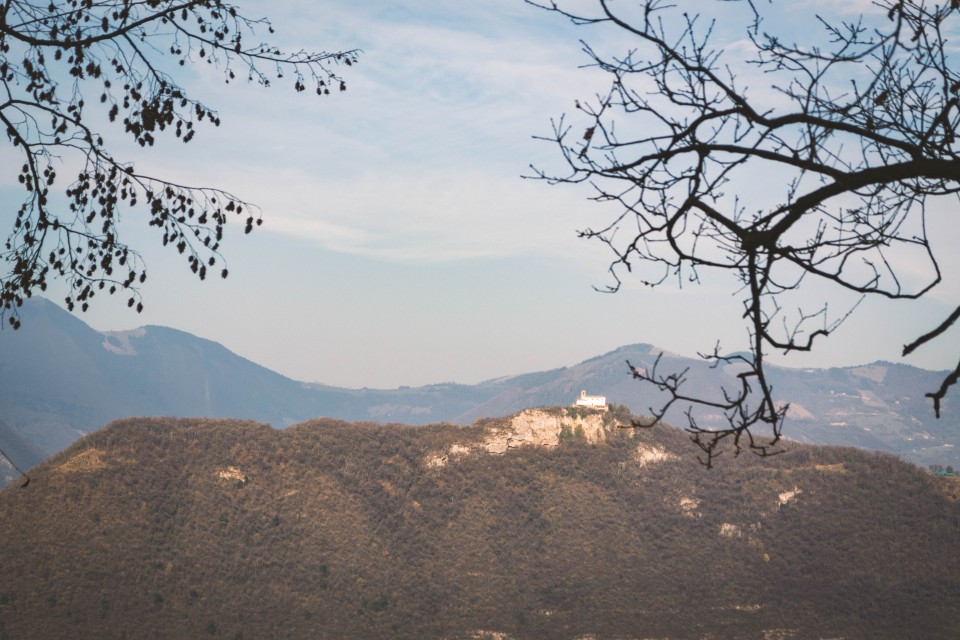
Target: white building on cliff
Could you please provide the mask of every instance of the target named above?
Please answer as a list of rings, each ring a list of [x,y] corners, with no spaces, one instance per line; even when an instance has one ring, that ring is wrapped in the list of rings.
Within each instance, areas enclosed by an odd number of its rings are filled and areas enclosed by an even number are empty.
[[[607,410],[606,396],[592,396],[587,394],[586,390],[581,390],[580,397],[574,402],[573,406],[578,407],[585,407],[589,408]]]

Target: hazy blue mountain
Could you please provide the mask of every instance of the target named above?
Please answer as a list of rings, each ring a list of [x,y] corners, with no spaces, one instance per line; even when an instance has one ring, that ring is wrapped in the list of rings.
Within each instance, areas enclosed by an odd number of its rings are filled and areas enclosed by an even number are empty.
[[[60,451],[82,435],[120,417],[161,415],[252,419],[281,427],[318,416],[401,421],[417,424],[452,418],[492,395],[493,391],[458,385],[435,385],[413,389],[391,390],[354,390],[300,383],[238,356],[217,343],[166,327],[148,326],[125,332],[98,332],[48,300],[32,298],[21,309],[22,329],[0,331],[0,417],[25,439],[49,454]]]
[[[471,423],[477,418],[509,415],[527,407],[571,404],[581,389],[606,396],[610,403],[623,404],[641,416],[663,401],[652,388],[630,378],[626,362],[649,370],[662,350],[647,344],[630,345],[569,367],[496,379],[476,385],[443,384],[395,389],[347,389],[292,380],[232,353],[220,344],[171,328],[148,326],[125,332],[98,332],[48,300],[32,299],[21,310],[23,328],[0,331],[0,418],[27,443],[49,455],[115,419],[131,416],[178,416],[251,419],[281,427],[320,416],[356,421],[399,422],[415,425],[440,422]],[[942,420],[936,420],[924,393],[938,387],[943,374],[884,362],[859,367],[801,370],[772,367],[770,373],[778,399],[793,405],[784,434],[806,442],[850,445],[895,453],[919,464],[960,464],[960,414],[953,410],[948,396]],[[659,363],[662,372],[687,371],[685,390],[694,395],[717,395],[720,384],[734,385],[734,370],[713,368],[701,361],[664,352]],[[704,426],[721,424],[722,416],[700,413],[697,421]],[[666,417],[676,426],[685,424],[682,406]],[[8,446],[0,431],[0,448]]]
[[[14,465],[22,470],[27,470],[43,461],[47,456],[46,452],[42,451],[2,421],[0,421],[0,447],[5,455],[0,457],[0,486],[7,485],[20,477],[20,473]]]
[[[0,333],[0,416],[46,451],[55,452],[70,444],[77,437],[119,417],[135,415],[185,415],[211,417],[245,417],[282,426],[322,408],[317,401],[327,394],[305,394],[300,384],[233,354],[220,344],[164,327],[149,326],[131,331],[99,333],[47,300],[32,300],[21,309],[22,329]]]

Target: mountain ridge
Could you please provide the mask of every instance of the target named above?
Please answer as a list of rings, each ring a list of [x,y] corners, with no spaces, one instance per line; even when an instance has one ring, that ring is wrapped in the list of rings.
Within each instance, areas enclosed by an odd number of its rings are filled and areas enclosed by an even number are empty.
[[[605,395],[609,402],[626,405],[636,414],[646,414],[663,400],[649,385],[640,385],[630,377],[625,362],[648,368],[662,352],[660,366],[679,371],[688,369],[688,391],[703,395],[717,394],[718,384],[735,380],[722,369],[712,369],[708,363],[671,354],[646,343],[630,344],[566,367],[495,378],[473,385],[450,383],[393,389],[350,389],[293,380],[231,352],[221,344],[176,329],[152,325],[119,332],[97,332],[47,299],[32,299],[21,308],[23,327],[17,331],[0,331],[0,417],[20,437],[49,456],[115,419],[139,415],[161,415],[250,419],[282,427],[320,416],[352,420],[425,424],[433,422],[471,423],[478,418],[507,415],[529,407],[571,404],[582,388]],[[960,416],[945,402],[944,418],[937,422],[923,394],[939,383],[939,374],[899,364],[873,363],[856,367],[817,370],[771,367],[768,372],[779,400],[792,403],[794,409],[786,424],[785,435],[795,440],[857,446],[896,453],[918,464],[960,464]],[[668,421],[682,426],[684,418],[680,410],[666,416]],[[705,415],[699,421],[708,426],[722,417]]]

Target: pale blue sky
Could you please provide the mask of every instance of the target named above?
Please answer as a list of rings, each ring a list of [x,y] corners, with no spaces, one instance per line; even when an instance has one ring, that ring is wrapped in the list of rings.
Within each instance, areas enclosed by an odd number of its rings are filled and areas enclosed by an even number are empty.
[[[322,99],[281,84],[268,89],[240,84],[223,85],[212,68],[191,69],[183,79],[188,88],[220,111],[223,127],[202,130],[188,146],[167,140],[145,153],[112,136],[138,167],[193,184],[221,187],[261,206],[265,225],[247,237],[236,224],[223,249],[232,275],[225,281],[197,282],[176,253],[159,249],[159,237],[132,215],[124,222],[128,241],[140,247],[149,267],[142,315],[132,314],[121,299],[97,298],[93,310],[79,316],[98,330],[119,330],[146,324],[166,325],[223,343],[231,350],[293,378],[344,386],[391,387],[449,381],[473,383],[494,377],[568,365],[628,343],[647,342],[687,355],[711,350],[718,339],[732,352],[745,344],[735,283],[721,279],[699,287],[644,289],[627,279],[621,293],[606,296],[591,288],[607,284],[607,251],[577,238],[575,230],[604,221],[610,212],[586,199],[590,191],[520,179],[530,163],[559,168],[554,148],[531,137],[550,133],[550,119],[573,111],[573,103],[607,87],[604,77],[583,65],[579,37],[612,49],[631,45],[623,36],[576,27],[518,0],[463,2],[365,0],[361,2],[240,2],[246,14],[271,16],[280,42],[288,49],[363,49],[360,65],[342,68],[349,91]],[[956,304],[959,290],[955,281],[920,306],[867,304],[816,355],[786,362],[796,366],[833,366],[896,358],[903,343],[931,327]],[[931,368],[955,367],[960,341],[955,333],[949,347],[915,355],[907,362]],[[10,170],[0,177],[1,224],[18,198]],[[945,212],[940,235],[958,246],[954,209]]]

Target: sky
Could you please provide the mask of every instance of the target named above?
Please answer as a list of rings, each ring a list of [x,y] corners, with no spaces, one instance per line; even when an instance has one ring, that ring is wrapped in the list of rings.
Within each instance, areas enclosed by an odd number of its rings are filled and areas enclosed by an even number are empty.
[[[132,213],[123,221],[126,240],[142,252],[150,276],[142,289],[145,310],[139,315],[127,309],[124,298],[97,297],[90,311],[77,315],[97,330],[121,330],[149,324],[174,327],[220,343],[240,355],[294,379],[348,387],[387,388],[449,382],[471,384],[496,377],[567,366],[627,344],[646,342],[689,357],[721,345],[726,352],[743,349],[746,336],[736,282],[710,277],[703,284],[650,290],[626,277],[618,294],[597,292],[610,283],[608,249],[577,237],[577,230],[604,223],[612,210],[589,200],[590,189],[526,179],[531,166],[562,170],[556,147],[535,137],[551,134],[551,121],[574,111],[574,103],[606,90],[608,79],[587,64],[580,38],[614,51],[632,44],[625,34],[579,26],[518,0],[463,2],[365,0],[361,2],[238,2],[247,15],[271,18],[277,43],[287,50],[362,50],[359,65],[340,68],[349,90],[323,98],[280,84],[267,88],[241,83],[222,84],[222,74],[205,65],[183,69],[180,79],[190,92],[219,110],[222,127],[201,129],[189,146],[167,139],[145,152],[127,143],[117,131],[103,128],[117,155],[136,161],[138,169],[196,185],[220,187],[260,206],[264,225],[246,236],[238,220],[223,243],[231,277],[199,283],[176,253],[160,247],[160,237]],[[934,326],[955,307],[960,291],[955,278],[917,305],[868,301],[813,355],[775,360],[789,366],[818,367],[856,365],[881,359],[897,361],[902,345]],[[927,368],[954,368],[960,344],[956,330],[935,349],[921,350],[904,361]],[[12,171],[0,177],[0,225],[10,218],[20,198]],[[946,210],[931,221],[945,246],[960,242],[955,215]],[[953,258],[944,267],[960,272]],[[62,304],[55,286],[50,299]]]

